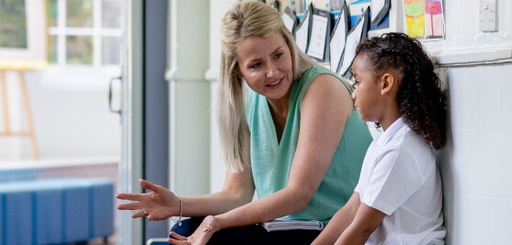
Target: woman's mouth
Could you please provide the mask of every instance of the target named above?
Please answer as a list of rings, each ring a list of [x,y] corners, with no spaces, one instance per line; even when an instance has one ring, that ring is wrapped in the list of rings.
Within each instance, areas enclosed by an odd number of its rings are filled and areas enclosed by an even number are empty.
[[[282,79],[280,79],[276,81],[267,85],[268,86],[274,86],[279,84],[280,83]]]

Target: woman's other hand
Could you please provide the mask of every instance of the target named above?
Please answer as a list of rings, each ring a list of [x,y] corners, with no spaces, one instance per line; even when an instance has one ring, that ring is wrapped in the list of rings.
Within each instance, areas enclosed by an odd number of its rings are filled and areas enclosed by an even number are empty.
[[[169,238],[168,240],[170,244],[179,245],[202,245],[206,244],[214,233],[219,230],[216,218],[210,215],[205,218],[201,224],[191,236],[187,237],[182,236],[174,232],[170,233],[173,238]]]

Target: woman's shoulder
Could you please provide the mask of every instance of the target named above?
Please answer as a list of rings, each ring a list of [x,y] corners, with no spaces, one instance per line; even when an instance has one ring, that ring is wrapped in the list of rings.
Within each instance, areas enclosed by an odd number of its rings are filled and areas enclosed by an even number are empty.
[[[349,93],[353,92],[349,81],[338,74],[323,66],[319,65],[314,65],[305,72],[304,77],[306,81],[304,81],[307,85],[305,86],[309,86],[313,81],[325,80],[329,80],[337,82],[341,82],[349,92]]]
[[[330,70],[323,66],[319,65],[313,65],[307,70],[306,71],[304,75],[312,75],[317,76],[323,74],[330,74],[337,75],[334,73]]]
[[[314,65],[304,72],[301,78],[301,84],[306,87],[308,87],[313,81],[322,80],[322,78],[326,78],[329,79],[335,78],[340,81],[340,78],[334,73],[328,69],[322,66],[318,65]],[[324,75],[328,75],[329,76],[324,76]]]

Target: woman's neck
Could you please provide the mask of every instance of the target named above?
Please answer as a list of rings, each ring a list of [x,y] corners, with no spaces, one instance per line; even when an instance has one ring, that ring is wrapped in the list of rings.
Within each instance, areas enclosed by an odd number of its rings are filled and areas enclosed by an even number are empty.
[[[280,140],[286,124],[288,113],[288,101],[284,101],[281,103],[273,103],[269,101],[269,107],[276,131],[276,135],[277,135],[279,142]]]

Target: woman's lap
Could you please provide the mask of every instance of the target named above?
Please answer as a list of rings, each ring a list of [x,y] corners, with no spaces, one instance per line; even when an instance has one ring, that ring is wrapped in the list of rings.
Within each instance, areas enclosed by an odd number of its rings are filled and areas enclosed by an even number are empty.
[[[218,231],[213,235],[208,244],[238,244],[242,245],[271,244],[292,244],[296,245],[305,244],[310,244],[318,235],[321,231],[313,230],[297,230],[279,231],[267,232],[265,229],[258,225],[251,225],[247,226],[230,228]],[[174,225],[171,230],[183,236],[190,236],[201,223],[203,218],[193,218],[182,221],[182,226]]]

